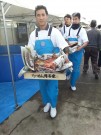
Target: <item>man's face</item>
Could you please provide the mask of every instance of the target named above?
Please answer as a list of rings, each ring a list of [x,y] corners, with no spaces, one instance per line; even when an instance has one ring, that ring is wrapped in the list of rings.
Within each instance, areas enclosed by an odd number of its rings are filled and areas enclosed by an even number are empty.
[[[79,24],[80,23],[80,19],[77,17],[73,17],[73,24]]]
[[[37,10],[36,13],[36,23],[37,23],[39,27],[44,26],[45,26],[47,22],[48,16],[45,11],[44,9],[39,9],[41,10]]]
[[[71,25],[72,21],[70,18],[65,17],[64,19],[65,23],[65,25]]]

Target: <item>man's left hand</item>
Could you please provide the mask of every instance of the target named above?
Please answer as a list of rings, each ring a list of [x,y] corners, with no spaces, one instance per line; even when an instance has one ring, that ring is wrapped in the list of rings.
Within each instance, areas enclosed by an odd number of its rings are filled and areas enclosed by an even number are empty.
[[[80,46],[78,48],[77,46],[77,51],[79,51],[83,48]]]

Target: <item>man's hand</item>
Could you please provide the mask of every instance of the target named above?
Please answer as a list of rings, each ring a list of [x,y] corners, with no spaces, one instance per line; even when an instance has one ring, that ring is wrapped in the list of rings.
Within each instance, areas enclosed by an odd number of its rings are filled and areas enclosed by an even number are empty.
[[[80,46],[79,46],[77,47],[77,51],[79,51],[83,48]]]
[[[67,56],[69,52],[69,47],[65,47],[63,50],[63,51]]]

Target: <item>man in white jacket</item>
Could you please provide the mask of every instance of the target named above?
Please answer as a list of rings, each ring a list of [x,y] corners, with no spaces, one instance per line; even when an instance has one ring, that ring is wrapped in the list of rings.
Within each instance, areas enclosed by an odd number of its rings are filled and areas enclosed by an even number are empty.
[[[73,69],[72,74],[68,69],[67,72],[67,79],[70,79],[71,90],[75,91],[76,89],[76,83],[80,75],[80,67],[82,59],[84,53],[84,49],[83,48],[87,46],[88,42],[88,39],[87,34],[85,29],[80,26],[80,17],[81,17],[80,13],[73,13],[72,18],[73,16],[73,21],[72,25],[69,30],[69,33],[66,34],[69,34],[65,36],[67,36],[67,41],[70,47],[73,48],[71,47],[75,44],[77,44],[77,48],[76,51],[72,52],[74,53],[69,54],[69,58],[71,62],[72,60],[73,65]]]
[[[36,51],[38,55],[49,54],[51,54],[58,53],[60,49],[64,50],[65,54],[67,52],[68,44],[63,37],[58,29],[55,28],[50,26],[49,25],[47,22],[48,16],[48,12],[45,6],[41,5],[40,5],[35,8],[35,13],[36,21],[38,28],[35,29],[31,34],[29,39],[28,46],[32,47]],[[58,91],[58,80],[39,80],[40,88],[40,90],[42,97],[43,104],[45,105],[44,110],[44,112],[48,112],[50,109],[50,115],[52,118],[56,117],[57,112],[56,107],[57,103]]]
[[[67,37],[66,36],[71,26],[72,22],[72,18],[70,14],[66,14],[64,17],[64,25],[61,29],[61,32],[64,38],[66,39]]]

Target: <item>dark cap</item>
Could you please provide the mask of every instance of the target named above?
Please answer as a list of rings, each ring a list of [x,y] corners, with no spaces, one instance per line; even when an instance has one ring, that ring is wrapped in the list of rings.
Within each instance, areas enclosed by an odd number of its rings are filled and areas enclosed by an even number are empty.
[[[81,16],[79,12],[76,12],[72,14],[72,17],[78,17],[80,19]]]
[[[92,20],[90,24],[91,27],[96,27],[97,23],[97,21],[96,20]]]

